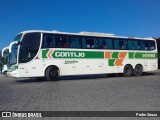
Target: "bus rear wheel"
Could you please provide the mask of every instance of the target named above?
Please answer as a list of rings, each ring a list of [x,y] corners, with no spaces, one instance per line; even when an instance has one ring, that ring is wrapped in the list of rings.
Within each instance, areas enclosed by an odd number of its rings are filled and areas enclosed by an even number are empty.
[[[123,75],[126,77],[128,77],[132,75],[133,71],[132,66],[130,65],[126,65],[124,68]]]
[[[45,73],[46,80],[51,81],[56,81],[58,76],[58,68],[53,66],[49,66],[51,67],[48,67]]]
[[[143,67],[140,65],[136,65],[134,70],[133,73],[135,76],[141,76],[143,71]]]

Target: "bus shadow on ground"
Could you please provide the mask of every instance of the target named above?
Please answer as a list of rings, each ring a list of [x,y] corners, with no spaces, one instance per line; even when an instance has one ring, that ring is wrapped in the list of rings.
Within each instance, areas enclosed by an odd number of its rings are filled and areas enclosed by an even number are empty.
[[[108,78],[109,76],[105,74],[100,75],[100,74],[96,75],[84,75],[70,76],[65,76],[57,77],[59,78],[55,81],[53,82],[60,81],[65,81],[69,80],[67,81],[72,80],[85,80],[83,79],[87,80],[93,79],[92,80],[96,79],[94,80],[104,78]],[[40,82],[44,82],[48,80],[43,79],[45,80],[39,79],[40,80],[33,78],[27,78],[29,79],[26,78],[24,79],[20,79],[16,80],[16,82],[23,83],[27,83]],[[115,74],[114,76],[116,76]]]
[[[141,75],[143,76],[147,76],[156,75],[156,73],[153,73],[145,72]]]
[[[38,80],[31,78],[27,78],[29,79],[22,79],[16,80],[16,82],[21,83],[31,83],[38,82]]]
[[[105,74],[91,75],[85,75],[71,76],[64,76],[60,77],[55,81],[61,81],[61,80],[65,81],[70,80],[85,80],[83,79],[87,80],[91,80],[90,79],[94,80],[104,78],[110,78],[121,77],[125,77],[121,74],[117,73],[118,74]],[[29,78],[27,79],[22,79],[16,80],[16,82],[25,83],[41,82],[44,82],[48,80],[43,79],[45,80],[40,80],[33,78]],[[148,76],[155,75],[158,73],[153,73],[145,72],[141,75],[144,76]],[[135,77],[137,76],[133,76],[131,77]],[[159,74],[160,76],[160,73]]]
[[[64,80],[62,81],[73,80],[78,80],[89,79],[87,80],[94,79],[107,78],[107,75],[102,74],[104,75],[85,75],[71,76],[65,76],[57,77],[59,78],[55,81],[52,82],[54,82]],[[44,82],[48,80],[43,79],[45,80],[40,79],[30,78],[27,79],[26,77],[25,79],[20,79],[15,81],[21,83],[27,83],[40,82]]]

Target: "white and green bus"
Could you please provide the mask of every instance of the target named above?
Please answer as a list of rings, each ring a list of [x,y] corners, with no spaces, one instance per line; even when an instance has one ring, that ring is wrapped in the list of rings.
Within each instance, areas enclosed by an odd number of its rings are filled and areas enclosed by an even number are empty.
[[[101,33],[91,32],[69,33],[65,32],[51,31],[30,30],[19,33],[9,47],[10,56],[9,69],[7,75],[11,77],[27,77],[44,78],[47,80],[55,80],[59,76],[82,75],[98,74],[121,73],[125,76],[132,76],[130,75],[140,76],[144,72],[150,71],[157,70],[158,67],[157,50],[156,40],[151,38],[143,38],[131,37],[133,38],[116,36],[113,34]]]

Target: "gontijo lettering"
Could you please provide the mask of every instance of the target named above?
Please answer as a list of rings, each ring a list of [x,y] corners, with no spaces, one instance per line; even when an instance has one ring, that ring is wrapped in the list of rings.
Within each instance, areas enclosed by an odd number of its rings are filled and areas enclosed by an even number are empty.
[[[70,57],[77,58],[81,58],[85,57],[85,53],[83,52],[55,52],[55,57]]]

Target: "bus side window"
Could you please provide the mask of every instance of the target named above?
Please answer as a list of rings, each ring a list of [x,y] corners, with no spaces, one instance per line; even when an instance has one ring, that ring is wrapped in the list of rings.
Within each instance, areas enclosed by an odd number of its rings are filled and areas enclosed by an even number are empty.
[[[118,50],[126,50],[127,48],[127,40],[123,39],[114,39],[114,48]]]
[[[112,49],[113,48],[113,44],[111,43],[113,43],[112,40],[113,39],[106,39],[106,48],[108,49]]]
[[[45,48],[52,48],[53,46],[52,41],[52,37],[47,37],[46,40],[46,44]]]
[[[114,49],[119,49],[119,40],[118,39],[114,39]]]
[[[94,39],[94,48],[97,49],[98,49],[98,39]]]
[[[134,50],[140,50],[141,49],[140,42],[141,41],[133,40]]]
[[[141,50],[142,49],[141,42],[142,41],[138,41],[138,50]]]
[[[69,39],[70,43],[69,41],[69,47],[72,48],[81,48],[81,45],[79,37],[70,37]]]
[[[107,47],[106,42],[107,41],[103,40],[102,45],[102,49],[106,49]]]
[[[62,36],[57,36],[55,37],[56,45],[57,48],[68,48],[69,46],[68,47],[69,43],[68,37],[64,36],[60,35]]]
[[[42,48],[54,48],[55,46],[55,42],[54,38],[56,38],[52,35],[48,34],[44,34],[43,37]]]
[[[148,50],[148,48],[149,46],[147,41],[141,40],[140,44],[141,42],[141,50]]]
[[[145,50],[149,50],[149,41],[145,41]]]
[[[149,43],[150,45],[149,46],[149,50],[154,50],[155,48],[155,42],[154,41],[150,41]]]
[[[82,48],[86,49],[87,47],[87,45],[84,37],[82,37]]]
[[[112,39],[108,38],[99,38],[99,48],[102,49],[112,49],[113,47]]]
[[[47,35],[43,35],[43,41],[42,48],[46,48],[47,44]]]
[[[119,41],[119,49],[124,49],[123,41]]]
[[[66,37],[64,37],[63,40],[63,48],[68,48],[69,47],[69,43]]]
[[[63,44],[62,42],[62,38],[58,37],[56,37],[56,47],[58,48],[62,48]]]
[[[128,49],[127,48],[127,40],[123,39],[120,39],[119,42],[119,49],[124,50]]]
[[[86,39],[87,48],[93,49],[94,47],[94,39]]]
[[[145,50],[146,49],[145,46],[145,41],[142,40],[141,42],[140,40],[141,50]]]
[[[128,49],[130,50],[134,50],[134,47],[133,40],[128,40]]]
[[[82,44],[83,48],[92,49],[94,48],[94,39],[90,38],[82,38]]]
[[[97,48],[101,49],[105,49],[106,47],[105,39],[101,38],[98,38],[99,43],[98,41],[99,46],[98,44],[99,47]]]

